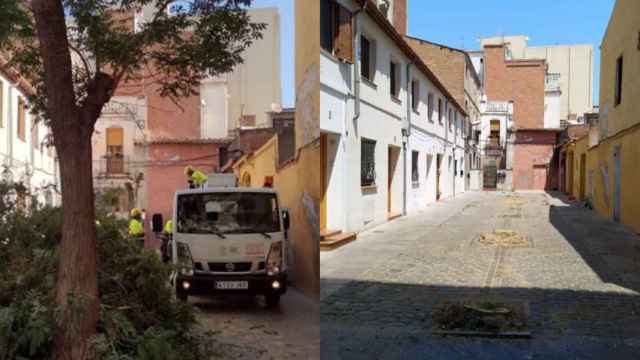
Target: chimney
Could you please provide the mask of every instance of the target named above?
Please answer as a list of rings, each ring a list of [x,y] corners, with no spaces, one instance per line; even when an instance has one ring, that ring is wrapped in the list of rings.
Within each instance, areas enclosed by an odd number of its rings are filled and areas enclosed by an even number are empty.
[[[407,6],[408,0],[392,0],[393,4],[392,11],[393,9],[393,24],[397,32],[403,35],[407,35]]]

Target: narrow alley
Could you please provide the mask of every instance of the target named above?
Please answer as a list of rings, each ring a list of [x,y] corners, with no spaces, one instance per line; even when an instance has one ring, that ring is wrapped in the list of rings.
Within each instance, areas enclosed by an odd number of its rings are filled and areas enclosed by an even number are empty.
[[[556,193],[534,192],[470,192],[458,198],[430,205],[426,209],[359,234],[358,240],[332,252],[321,254],[321,328],[322,356],[327,359],[416,358],[443,359],[463,358],[484,359],[601,359],[604,354],[626,359],[640,357],[640,329],[637,325],[640,320],[640,240],[635,233]],[[532,334],[530,339],[457,338],[433,335],[431,313],[433,306],[444,299],[462,299],[476,297],[524,301],[528,304],[530,313],[528,324]],[[512,231],[522,236],[520,243],[497,245],[479,241],[483,235],[497,230]]]

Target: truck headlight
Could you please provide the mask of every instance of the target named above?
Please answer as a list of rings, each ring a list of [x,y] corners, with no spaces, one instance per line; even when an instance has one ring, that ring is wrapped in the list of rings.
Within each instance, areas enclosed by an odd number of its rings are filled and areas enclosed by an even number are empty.
[[[280,273],[282,269],[283,251],[283,242],[273,242],[271,246],[267,259],[267,265],[266,267],[268,275],[275,275]]]

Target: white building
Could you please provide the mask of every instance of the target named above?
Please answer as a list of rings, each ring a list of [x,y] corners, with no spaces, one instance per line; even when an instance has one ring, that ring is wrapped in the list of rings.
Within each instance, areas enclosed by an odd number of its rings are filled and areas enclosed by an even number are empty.
[[[464,167],[464,111],[393,27],[389,15],[369,6],[359,12],[359,2],[348,0],[333,2],[322,0],[321,4],[320,107],[321,151],[323,199],[321,205],[321,231],[358,232],[410,211],[421,209],[438,198],[445,198],[464,191],[465,183],[462,171]],[[341,25],[336,29],[332,24],[339,20]]]
[[[274,7],[267,8],[252,8],[248,12],[253,22],[266,24],[266,28],[262,32],[262,38],[255,41],[243,54],[244,62],[236,66],[232,72],[206,81],[201,86],[201,115],[202,137],[215,139],[224,138],[237,128],[270,127],[268,112],[280,109],[282,101],[282,93],[280,61],[280,17],[278,8]]]
[[[60,204],[58,163],[53,146],[48,146],[48,139],[49,129],[41,122],[37,122],[35,118],[28,110],[25,95],[25,89],[18,85],[18,77],[9,72],[0,71],[0,163],[3,180],[21,182],[26,185],[39,204],[52,206]]]
[[[513,116],[514,112],[513,102],[501,101],[487,101],[485,95],[480,105],[482,114],[481,119],[481,123],[477,131],[476,137],[479,143],[482,163],[484,169],[479,188],[493,188],[510,191],[511,190],[511,175],[513,167],[513,138],[512,136],[514,128]]]
[[[118,189],[117,202],[113,203],[114,211],[126,214],[131,207],[146,208],[146,164],[147,158],[144,143],[147,125],[147,100],[145,96],[115,96],[104,107],[100,118],[96,123],[92,139],[93,163],[94,186],[98,193],[108,190]]]

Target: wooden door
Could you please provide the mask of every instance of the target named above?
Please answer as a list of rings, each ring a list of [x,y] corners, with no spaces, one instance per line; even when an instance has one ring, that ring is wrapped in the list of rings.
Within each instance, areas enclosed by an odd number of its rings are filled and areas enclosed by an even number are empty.
[[[442,156],[441,154],[437,154],[436,169],[436,200],[439,200],[441,196],[440,187],[441,164],[442,160]]]
[[[586,154],[582,153],[584,154],[581,154],[580,165],[580,180],[579,199],[581,200],[585,200],[586,198]]]
[[[619,222],[621,221],[621,149],[619,145],[614,148],[614,179],[613,202],[613,217],[614,221]]]

